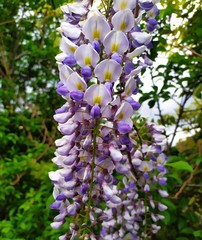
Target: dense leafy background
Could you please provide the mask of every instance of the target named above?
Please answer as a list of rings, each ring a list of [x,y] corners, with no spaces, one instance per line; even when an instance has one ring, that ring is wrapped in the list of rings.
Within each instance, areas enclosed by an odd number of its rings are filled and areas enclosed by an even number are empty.
[[[52,201],[52,186],[47,173],[55,168],[50,159],[54,156],[54,140],[60,137],[52,117],[54,110],[62,105],[62,101],[55,91],[55,84],[59,80],[54,57],[58,52],[59,36],[55,30],[59,25],[59,20],[62,16],[59,6],[68,1],[61,0],[43,0],[39,1],[23,0],[0,0],[1,11],[0,18],[0,87],[0,189],[0,240],[32,240],[57,239],[61,232],[50,229],[50,223],[55,215],[54,211],[49,211],[49,206]],[[200,131],[202,126],[202,104],[201,100],[202,78],[201,66],[202,62],[202,42],[201,1],[172,1],[168,0],[164,5],[159,18],[160,26],[155,38],[154,48],[150,55],[154,61],[158,53],[164,53],[168,58],[168,64],[159,66],[152,74],[153,78],[153,90],[148,93],[142,93],[141,102],[148,101],[150,107],[158,106],[159,116],[158,122],[167,127],[173,127],[173,137],[169,138],[168,185],[170,197],[163,202],[170,208],[164,213],[165,219],[162,223],[162,230],[153,239],[181,240],[192,239],[202,239],[201,229],[202,225],[202,182],[200,177],[202,156],[202,135]],[[174,115],[164,114],[161,103],[172,99],[178,102],[179,107]],[[193,136],[173,147],[173,141],[179,130],[189,132],[194,130]],[[174,29],[171,29],[170,20],[174,13],[176,17],[184,19],[182,24]],[[161,88],[157,87],[160,80]],[[184,183],[185,187],[179,192]]]

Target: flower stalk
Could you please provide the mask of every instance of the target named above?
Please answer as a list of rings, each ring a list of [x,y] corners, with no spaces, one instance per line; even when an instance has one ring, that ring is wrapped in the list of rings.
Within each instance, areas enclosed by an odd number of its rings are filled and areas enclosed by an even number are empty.
[[[92,159],[92,166],[91,179],[90,184],[89,197],[87,209],[86,214],[86,221],[84,222],[88,222],[89,215],[90,209],[90,208],[92,205],[92,197],[93,185],[95,169],[95,164],[96,150],[96,146],[97,144],[96,139],[98,135],[99,131],[99,122],[96,118],[95,123],[95,125],[93,131],[93,142]]]

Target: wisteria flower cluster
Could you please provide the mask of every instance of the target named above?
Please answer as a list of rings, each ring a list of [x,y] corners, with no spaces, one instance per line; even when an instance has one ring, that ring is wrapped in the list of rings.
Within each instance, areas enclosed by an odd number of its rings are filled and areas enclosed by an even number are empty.
[[[56,110],[54,118],[58,123],[58,128],[64,137],[56,141],[57,148],[53,162],[59,167],[57,171],[48,173],[50,178],[54,185],[53,195],[55,200],[51,207],[59,211],[51,226],[56,229],[60,228],[65,222],[67,218],[71,218],[71,223],[65,234],[59,238],[60,240],[71,239],[102,239],[107,240],[120,239],[148,239],[150,235],[157,233],[159,227],[156,222],[164,217],[158,213],[168,208],[161,202],[161,198],[168,196],[167,192],[163,190],[166,183],[166,171],[165,164],[167,159],[166,155],[162,152],[165,148],[166,143],[162,134],[163,128],[152,123],[145,123],[144,127],[147,137],[142,137],[133,117],[134,113],[139,109],[140,103],[134,99],[142,83],[138,75],[153,63],[147,56],[147,52],[152,48],[152,32],[159,26],[155,18],[159,13],[155,0],[127,0],[101,1],[100,5],[88,0],[83,2],[67,4],[61,8],[65,16],[59,29],[62,37],[60,47],[62,52],[56,56],[59,70],[60,80],[57,86],[57,92],[67,101],[62,107]],[[160,197],[153,198],[153,192]]]

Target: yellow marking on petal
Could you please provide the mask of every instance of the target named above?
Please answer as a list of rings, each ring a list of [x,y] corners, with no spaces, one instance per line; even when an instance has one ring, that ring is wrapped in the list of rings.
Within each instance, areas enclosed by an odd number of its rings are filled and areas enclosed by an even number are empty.
[[[122,10],[126,9],[128,4],[127,5],[127,1],[123,0],[124,1],[121,1],[119,8],[120,6],[120,10]]]
[[[86,160],[86,156],[84,155],[79,157],[80,159],[80,161],[85,162]]]
[[[92,64],[92,59],[89,57],[85,57],[84,60],[84,64],[87,65],[91,66]]]
[[[118,52],[119,46],[120,45],[116,43],[112,43],[111,46],[111,51],[114,52]]]
[[[158,164],[161,164],[162,162],[161,158],[160,160],[159,158],[157,161]]]
[[[125,113],[121,112],[118,117],[118,119],[119,121],[123,119],[124,115],[124,114]]]
[[[146,172],[149,170],[148,166],[144,166],[143,171]]]
[[[100,105],[102,100],[102,96],[95,96],[93,100],[94,104],[96,104]]]
[[[112,77],[112,72],[108,71],[107,70],[104,74],[104,77],[105,81],[110,81]]]
[[[104,173],[107,168],[107,166],[103,166],[105,165],[101,166],[101,167],[100,171]]]
[[[120,30],[123,31],[125,31],[126,27],[126,22],[124,21],[122,22],[121,22],[120,26]]]
[[[98,29],[94,29],[93,32],[92,37],[93,35],[93,39],[99,40],[100,38],[100,30]]]
[[[126,93],[126,96],[130,94],[131,90],[129,87]]]
[[[78,82],[76,85],[77,89],[81,91],[83,91],[83,89],[84,91],[83,86],[81,82]]]
[[[70,46],[69,49],[73,54],[76,50],[76,48],[72,46]]]

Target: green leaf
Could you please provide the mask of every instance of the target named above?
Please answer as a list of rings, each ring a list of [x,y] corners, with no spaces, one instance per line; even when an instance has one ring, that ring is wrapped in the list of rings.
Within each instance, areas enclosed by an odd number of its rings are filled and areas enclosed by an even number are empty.
[[[141,103],[149,99],[150,97],[151,99],[151,94],[149,93],[144,93],[143,96],[141,96],[139,100],[140,102]]]
[[[196,230],[198,231],[194,231],[193,234],[195,237],[202,237],[202,230]]]
[[[197,28],[195,31],[197,36],[200,37],[202,36],[202,29],[201,28]]]
[[[183,161],[184,158],[179,156],[169,156],[167,163],[170,163],[179,161]]]
[[[162,199],[161,202],[167,206],[168,206],[169,210],[176,211],[176,206],[173,202],[168,199]]]
[[[202,84],[199,84],[195,89],[193,95],[201,99],[202,97]]]
[[[202,155],[200,158],[199,156],[196,160],[196,164],[199,165],[202,161]]]
[[[178,221],[177,225],[178,227],[179,232],[180,231],[184,228],[186,228],[187,224],[185,220],[186,219],[180,218]]]
[[[173,173],[168,173],[167,177],[168,176],[170,178],[172,178],[176,180],[176,183],[181,184],[179,185],[183,184],[183,182],[179,175],[179,174],[176,173],[178,172],[171,172]]]
[[[165,212],[164,212],[161,214],[165,217],[163,221],[166,225],[170,225],[169,224],[171,221],[171,216],[169,212],[167,211]]]
[[[189,227],[183,229],[182,228],[181,233],[186,234],[192,234],[193,233],[193,229]]]
[[[150,108],[154,107],[155,103],[155,101],[154,100],[150,100],[148,103],[148,104]]]
[[[187,219],[188,219],[193,223],[199,223],[200,220],[198,215],[196,215],[196,213],[190,211],[186,213],[186,215]]]
[[[189,6],[190,2],[188,1],[183,4],[183,9],[185,9]]]
[[[179,162],[167,163],[166,166],[168,166],[180,171],[184,171],[193,172],[193,169],[191,165],[184,161],[177,161]]]

